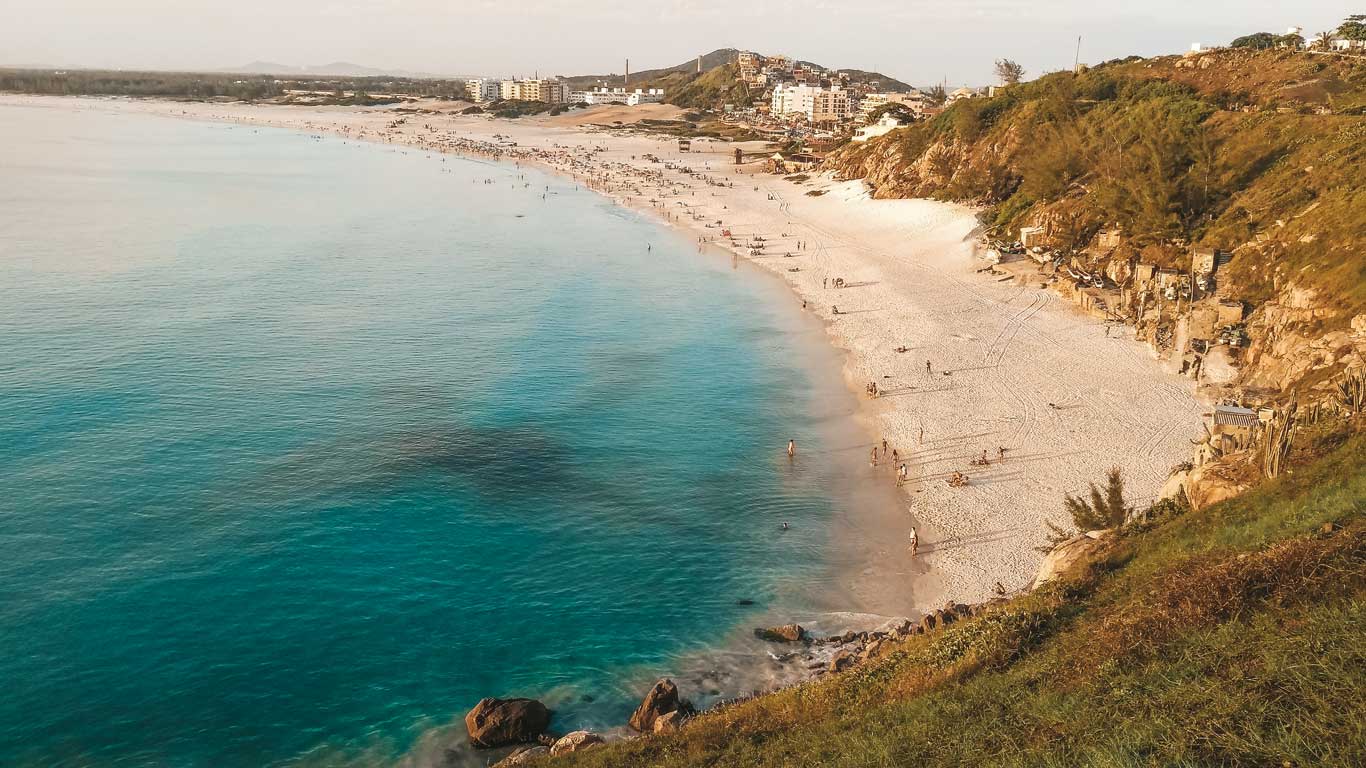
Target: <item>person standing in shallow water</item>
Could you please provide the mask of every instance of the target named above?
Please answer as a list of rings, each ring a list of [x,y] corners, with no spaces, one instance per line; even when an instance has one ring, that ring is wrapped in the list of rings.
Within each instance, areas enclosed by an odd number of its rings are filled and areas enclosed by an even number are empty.
[[[787,446],[787,454],[790,459],[794,458],[796,450],[795,445],[795,440],[790,439]]]

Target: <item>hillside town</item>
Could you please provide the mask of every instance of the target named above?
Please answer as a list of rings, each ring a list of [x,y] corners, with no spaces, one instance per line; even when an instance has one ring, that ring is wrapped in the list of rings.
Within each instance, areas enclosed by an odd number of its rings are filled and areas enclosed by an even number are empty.
[[[727,64],[746,99],[715,105],[725,123],[768,134],[781,134],[797,138],[841,136],[864,142],[914,121],[931,118],[943,112],[950,105],[960,100],[995,95],[996,87],[973,88],[963,87],[948,92],[940,85],[926,91],[908,86],[886,87],[875,73],[858,73],[847,70],[831,70],[784,55],[766,55],[751,51],[738,51]],[[590,88],[574,88],[567,77],[515,79],[471,78],[463,82],[466,98],[478,106],[504,101],[539,102],[552,105],[617,105],[634,106],[665,103],[668,95],[664,87],[633,87],[629,63],[619,85],[600,84]],[[699,57],[695,75],[703,74]]]

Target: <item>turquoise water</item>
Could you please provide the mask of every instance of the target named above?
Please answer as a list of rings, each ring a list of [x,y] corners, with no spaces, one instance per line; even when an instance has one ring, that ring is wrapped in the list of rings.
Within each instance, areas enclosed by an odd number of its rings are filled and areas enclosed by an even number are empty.
[[[794,349],[812,332],[777,285],[562,180],[521,169],[273,131],[97,112],[0,106],[0,552],[0,764],[234,766],[399,758],[487,694],[546,696],[561,727],[623,723],[645,673],[719,639],[776,605],[799,605],[833,577],[826,561],[832,468],[810,459],[789,465],[781,449],[794,436],[807,457],[835,448],[813,415],[824,384]]]

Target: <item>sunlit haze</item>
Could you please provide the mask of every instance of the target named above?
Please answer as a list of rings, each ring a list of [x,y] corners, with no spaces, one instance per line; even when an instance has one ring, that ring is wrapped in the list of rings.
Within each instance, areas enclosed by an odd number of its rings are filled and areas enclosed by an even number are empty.
[[[922,0],[774,1],[676,0],[658,3],[611,0],[539,0],[456,2],[437,0],[239,0],[230,4],[200,0],[5,0],[0,29],[0,66],[30,66],[212,70],[238,67],[258,60],[302,67],[344,61],[368,67],[447,75],[591,74],[621,71],[626,57],[639,69],[673,65],[716,48],[731,47],[792,55],[832,67],[875,69],[915,84],[941,81],[976,84],[991,82],[992,57],[1008,56],[1022,63],[1030,75],[1071,66],[1081,36],[1080,60],[1091,63],[1132,54],[1149,55],[1186,50],[1193,43],[1223,43],[1240,34],[1302,26],[1308,33],[1332,27],[1353,9],[1339,2],[1316,0],[1291,4],[1278,1],[1102,3],[1073,0],[926,2]]]

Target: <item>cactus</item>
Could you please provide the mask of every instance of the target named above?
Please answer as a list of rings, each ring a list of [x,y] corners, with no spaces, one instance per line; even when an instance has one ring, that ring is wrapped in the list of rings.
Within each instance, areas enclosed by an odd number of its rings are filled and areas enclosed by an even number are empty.
[[[1296,400],[1293,395],[1290,401],[1284,408],[1277,409],[1273,417],[1263,428],[1259,448],[1261,468],[1265,478],[1275,478],[1280,474],[1291,447],[1296,423]]]
[[[1353,371],[1346,371],[1339,382],[1337,395],[1339,408],[1346,414],[1350,416],[1366,411],[1366,368],[1359,368]]]

